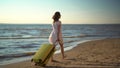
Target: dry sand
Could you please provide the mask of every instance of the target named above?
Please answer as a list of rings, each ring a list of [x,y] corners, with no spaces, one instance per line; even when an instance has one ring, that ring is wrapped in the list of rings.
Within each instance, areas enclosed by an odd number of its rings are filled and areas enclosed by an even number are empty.
[[[101,40],[91,41],[80,44],[74,48],[70,50],[65,52],[66,59],[65,57],[64,61],[61,56],[61,54],[58,54],[54,55],[54,59],[55,61],[51,63],[50,61],[45,68],[66,68],[64,67],[69,68],[83,68],[87,67],[92,68],[120,68],[120,38],[115,38],[117,39],[113,38],[115,39],[107,39]],[[5,66],[0,66],[0,68],[43,68],[45,67],[35,66],[34,65],[34,64],[30,62],[30,60],[26,61],[12,64],[4,65]]]

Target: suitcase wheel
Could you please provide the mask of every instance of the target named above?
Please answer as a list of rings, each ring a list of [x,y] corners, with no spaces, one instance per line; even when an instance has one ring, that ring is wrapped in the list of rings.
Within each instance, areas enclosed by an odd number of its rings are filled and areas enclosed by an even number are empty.
[[[45,67],[47,65],[45,64],[35,63],[35,66],[40,66]]]
[[[44,67],[47,66],[45,65],[47,64],[44,64],[40,66]]]
[[[33,65],[37,66],[40,64],[36,63]]]
[[[31,62],[33,62],[33,59],[31,59]]]

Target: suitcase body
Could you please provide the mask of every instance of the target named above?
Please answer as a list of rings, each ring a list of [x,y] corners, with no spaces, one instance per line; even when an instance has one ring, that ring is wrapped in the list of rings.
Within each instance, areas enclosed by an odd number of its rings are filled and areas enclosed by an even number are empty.
[[[36,64],[34,65],[45,66],[46,65],[50,58],[54,53],[55,51],[55,47],[51,44],[42,44],[40,48],[38,50],[33,57],[31,61],[32,61]]]

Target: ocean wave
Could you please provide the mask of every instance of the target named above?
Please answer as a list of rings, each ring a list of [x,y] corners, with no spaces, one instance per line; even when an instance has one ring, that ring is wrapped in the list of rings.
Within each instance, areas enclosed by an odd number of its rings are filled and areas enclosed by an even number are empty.
[[[93,35],[81,34],[83,35],[70,36],[63,36],[63,38],[75,38],[88,37],[110,37],[115,36],[115,37],[120,35]],[[23,36],[21,37],[0,37],[0,39],[31,39],[44,38],[48,38],[50,36]]]
[[[0,30],[39,30],[46,31],[51,29],[45,28],[0,28]]]
[[[35,54],[36,50],[32,52],[21,53],[13,54],[6,54],[0,55],[0,60],[9,58],[10,59],[15,58],[24,57],[31,56]],[[20,46],[16,48],[31,48],[36,47],[38,46],[34,46],[30,45],[32,46]],[[66,52],[66,48],[67,50],[74,47],[75,46],[73,46],[66,46],[64,47]],[[73,43],[74,42],[74,43],[79,42],[77,41],[75,42],[76,41],[69,41],[65,43],[71,43],[69,42]],[[60,50],[61,49],[56,47],[57,50],[56,53],[59,53]],[[73,44],[75,45],[77,44]]]
[[[16,58],[28,56],[31,56],[35,54],[35,52],[26,52],[28,53],[23,53],[13,54],[1,55],[0,54],[0,59],[11,58]]]
[[[30,36],[32,37],[28,36],[25,36],[21,37],[0,37],[0,39],[30,39],[43,38],[49,38],[46,36]]]
[[[86,37],[88,35],[83,34],[82,35],[78,35],[72,36],[64,36],[64,38],[75,38]]]
[[[120,35],[115,34],[117,35],[113,34],[115,35],[109,35],[105,34],[107,35],[99,34],[95,34],[91,35],[86,35],[86,37],[110,37],[114,36],[115,37]]]
[[[41,38],[48,38],[50,36],[36,36],[28,35],[25,35],[21,36],[15,37],[17,36],[13,37],[15,36],[7,36],[9,37],[5,36],[1,36],[0,39],[28,39]],[[63,38],[73,38],[86,37],[86,35],[84,34],[80,34],[82,35],[70,36],[63,36]]]
[[[30,48],[35,48],[39,46],[30,45],[26,46],[28,45],[22,45],[24,46],[14,47],[17,48],[27,48],[25,49]]]
[[[86,37],[86,35],[84,34],[80,34],[82,35],[70,36],[64,36],[64,38],[77,38],[82,37]]]
[[[28,36],[25,36],[21,37],[0,37],[0,39],[31,39],[44,38],[48,38],[50,36],[30,36],[32,37]],[[84,37],[86,36],[63,36],[63,38],[77,38]]]
[[[72,40],[64,42],[65,43],[70,43],[78,41],[79,40]]]
[[[37,49],[33,51],[32,49],[32,52],[21,53],[13,54],[0,54],[0,60],[8,58],[11,59],[12,58],[16,58],[23,57],[30,56],[34,55],[36,51],[40,46],[35,45],[37,46],[31,44],[25,45],[20,46],[22,45],[14,47],[9,47],[10,48],[14,48],[12,49],[17,48],[27,49],[30,48],[35,48]],[[67,41],[69,42],[64,42],[66,43],[70,43],[71,42],[71,43],[76,41]],[[69,48],[71,46],[64,46],[64,48]],[[2,49],[7,48],[7,47],[0,47],[0,49]],[[58,50],[60,50],[60,48],[58,47],[55,48]],[[38,45],[39,45],[39,44],[38,43]],[[23,50],[23,52],[24,52],[24,51]],[[4,53],[5,53],[5,52],[4,51]]]
[[[5,49],[7,47],[0,47],[0,49]]]
[[[0,39],[30,39],[43,38],[48,38],[50,36],[23,36],[21,37],[0,37]],[[76,36],[63,36],[63,38],[77,38],[84,37],[93,36],[91,35],[78,35]],[[95,36],[95,35],[94,34],[94,36]]]
[[[101,34],[96,35],[98,34],[94,35],[96,34],[89,35],[85,34],[83,35],[71,36],[64,36],[64,38],[75,38],[88,37],[113,37],[111,36],[116,37],[118,37],[116,36],[120,37],[119,35],[101,35],[103,34],[99,35]]]

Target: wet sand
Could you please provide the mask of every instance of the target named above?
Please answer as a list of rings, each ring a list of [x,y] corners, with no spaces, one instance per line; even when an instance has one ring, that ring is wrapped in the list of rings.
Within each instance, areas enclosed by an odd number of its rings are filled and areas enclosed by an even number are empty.
[[[25,61],[11,64],[0,66],[0,68],[66,68],[64,67],[71,68],[82,68],[86,67],[93,68],[120,68],[120,38],[115,38],[111,39],[109,38],[107,39],[99,40],[84,42],[86,43],[77,44],[79,45],[70,50],[65,52],[65,58],[63,61],[61,54],[58,54],[54,55],[54,62],[48,62],[47,66],[46,67],[34,66],[34,63],[31,63],[30,60]]]

